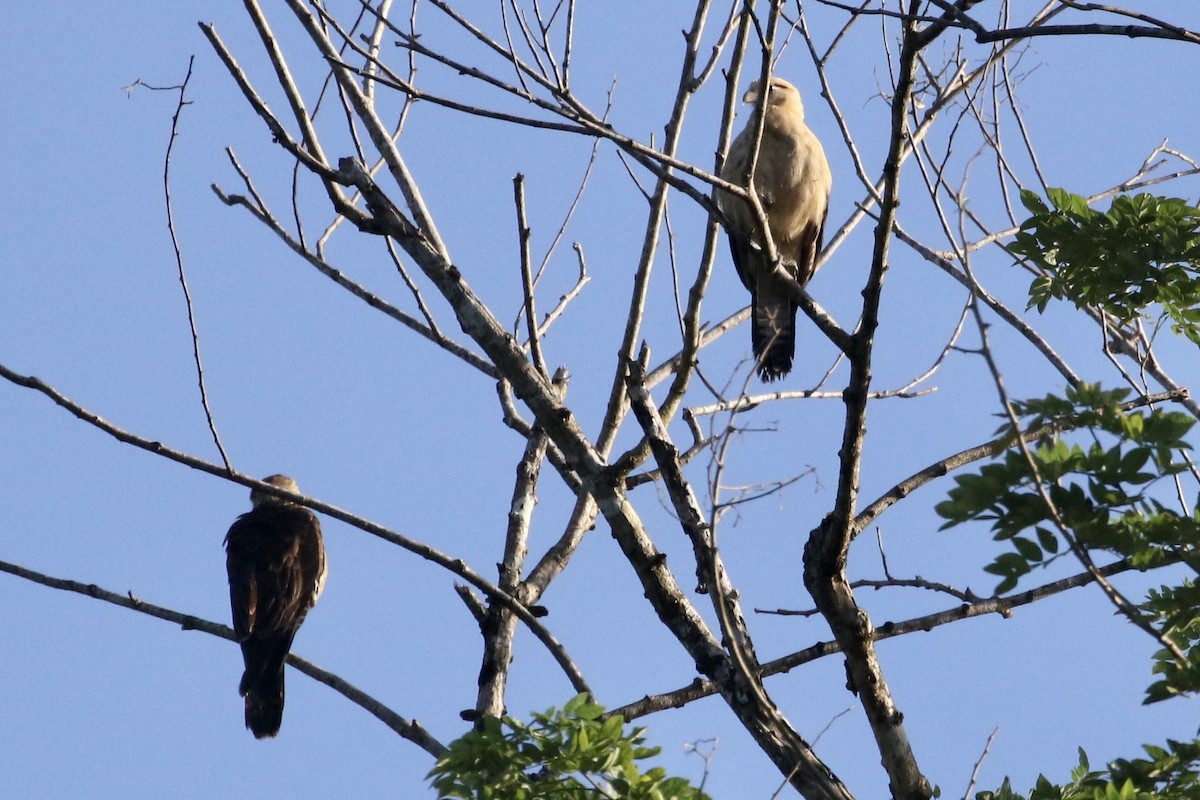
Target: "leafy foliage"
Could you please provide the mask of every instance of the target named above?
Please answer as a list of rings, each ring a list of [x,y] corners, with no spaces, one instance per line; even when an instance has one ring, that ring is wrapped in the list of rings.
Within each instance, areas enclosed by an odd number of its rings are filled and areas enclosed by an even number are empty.
[[[1168,633],[1174,643],[1189,655],[1188,664],[1180,664],[1169,650],[1164,648],[1156,653],[1153,672],[1162,677],[1148,687],[1145,702],[1150,703],[1167,699],[1181,694],[1200,692],[1200,587],[1190,580],[1185,580],[1178,586],[1163,586],[1150,592],[1148,599],[1140,608],[1155,621],[1156,627]]]
[[[1043,272],[1031,285],[1029,306],[1043,312],[1051,299],[1066,299],[1080,308],[1091,306],[1102,310],[1124,323],[1134,320],[1153,304],[1159,306],[1174,330],[1200,345],[1200,210],[1179,199],[1145,194],[1117,196],[1106,213],[1091,209],[1084,198],[1061,189],[1049,189],[1050,208],[1031,191],[1021,191],[1022,202],[1031,213],[1008,250],[1027,259]]]
[[[624,721],[619,715],[601,719],[604,709],[581,694],[570,700],[561,711],[552,708],[543,713],[534,713],[530,725],[510,717],[485,717],[479,728],[451,743],[449,753],[437,763],[429,775],[439,798],[462,800],[532,800],[539,797],[557,800],[595,800],[602,797],[624,800],[708,800],[708,796],[681,778],[667,777],[661,767],[642,772],[636,763],[659,754],[660,748],[644,746],[644,728],[624,731]]]
[[[1183,438],[1196,420],[1185,414],[1157,409],[1125,410],[1121,405],[1127,390],[1104,391],[1091,384],[1067,390],[1065,399],[1054,396],[1013,404],[1017,414],[1029,421],[1028,430],[1044,429],[1044,435],[1028,445],[1028,453],[1018,446],[1015,433],[1001,456],[975,474],[959,475],[947,499],[935,508],[946,521],[943,530],[972,520],[989,521],[996,540],[1008,542],[1013,550],[1000,554],[985,570],[1002,578],[996,590],[999,594],[1015,588],[1022,576],[1067,550],[1063,526],[1084,549],[1108,551],[1131,559],[1136,566],[1147,569],[1184,556],[1200,538],[1200,521],[1169,509],[1149,494],[1156,481],[1184,470],[1175,453],[1188,447]],[[1067,441],[1067,431],[1084,441]]]
[[[1028,422],[1025,429],[1043,434],[1022,450],[1012,429],[1002,455],[976,473],[958,476],[948,498],[935,508],[946,521],[943,530],[973,520],[989,521],[994,538],[1012,546],[983,569],[1000,577],[997,593],[1009,592],[1034,568],[1048,563],[1069,548],[1068,536],[1084,550],[1113,553],[1143,570],[1179,561],[1199,572],[1200,514],[1187,515],[1169,508],[1149,493],[1159,479],[1180,473],[1187,466],[1175,456],[1190,446],[1183,440],[1196,420],[1186,414],[1158,409],[1131,409],[1121,405],[1128,392],[1087,385],[1067,390],[1066,396],[1014,403],[1014,410]],[[1161,677],[1147,688],[1146,703],[1200,691],[1200,587],[1186,579],[1176,586],[1165,585],[1151,592],[1140,610],[1190,658],[1183,665],[1165,648],[1155,654],[1154,673]],[[1067,433],[1085,442],[1067,441]]]
[[[1166,748],[1150,745],[1143,747],[1149,758],[1128,760],[1118,759],[1108,766],[1113,781],[1132,784],[1143,791],[1157,791],[1159,797],[1172,798],[1194,798],[1200,795],[1200,739],[1189,742],[1180,742],[1168,740]]]
[[[1111,552],[1144,569],[1179,561],[1200,572],[1195,546],[1200,542],[1200,514],[1175,512],[1150,494],[1156,482],[1186,468],[1175,456],[1189,447],[1184,438],[1196,420],[1186,414],[1122,406],[1128,391],[1105,391],[1091,384],[1013,406],[1035,438],[1022,447],[1010,425],[994,461],[974,475],[963,475],[936,510],[946,521],[943,530],[975,519],[989,522],[995,539],[1012,545],[984,569],[1001,577],[997,592],[1011,591],[1033,567],[1050,562],[1072,543],[1085,550]],[[1057,188],[1048,191],[1052,209],[1033,193],[1022,192],[1022,201],[1031,214],[1009,249],[1041,270],[1031,286],[1029,307],[1044,311],[1051,299],[1069,299],[1077,308],[1096,307],[1122,324],[1132,322],[1156,305],[1175,331],[1200,345],[1200,211],[1178,199],[1144,195],[1116,197],[1107,213],[1090,209],[1083,198]],[[1058,786],[1042,775],[1028,794],[1015,793],[1007,778],[998,790],[977,793],[976,800],[1176,800],[1200,797],[1200,739],[1143,748],[1149,758],[1113,761],[1105,771],[1092,772],[1084,752],[1068,783]],[[1165,648],[1154,655],[1157,680],[1147,689],[1147,704],[1200,689],[1200,587],[1186,579],[1151,591],[1140,609],[1153,626],[1189,655],[1183,665]]]
[[[1166,748],[1148,745],[1143,748],[1150,758],[1129,760],[1120,759],[1110,763],[1105,771],[1091,771],[1085,751],[1081,749],[1079,766],[1072,770],[1070,783],[1055,785],[1044,776],[1039,777],[1033,789],[1027,794],[1015,792],[1006,778],[998,790],[977,793],[975,800],[1194,800],[1200,792],[1197,770],[1200,765],[1200,740],[1183,743],[1169,740]]]

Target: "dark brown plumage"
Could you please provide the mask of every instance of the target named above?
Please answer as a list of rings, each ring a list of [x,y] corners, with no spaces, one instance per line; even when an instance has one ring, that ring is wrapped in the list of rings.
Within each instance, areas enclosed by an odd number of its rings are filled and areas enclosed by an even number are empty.
[[[832,178],[821,144],[805,124],[801,96],[789,82],[772,77],[765,109],[765,120],[752,183],[765,214],[768,227],[783,270],[802,286],[812,277],[821,248]],[[751,293],[753,353],[758,357],[760,378],[768,382],[788,374],[794,360],[796,303],[786,282],[775,271],[775,266],[767,257],[763,237],[751,204],[734,195],[718,190],[716,200],[727,221],[726,227],[733,261],[742,282]],[[720,176],[731,184],[744,185],[754,148],[754,116],[731,145]],[[759,81],[753,82],[742,101],[756,105],[760,96]]]
[[[309,609],[314,605],[324,586],[326,574],[325,554],[318,518],[305,507],[259,490],[251,491],[252,510],[236,519],[225,538],[233,626],[241,647],[245,669],[238,690],[245,699],[245,725],[258,738],[274,737],[280,729],[284,704],[284,664],[294,638]],[[298,494],[296,482],[286,475],[272,475],[263,482]]]

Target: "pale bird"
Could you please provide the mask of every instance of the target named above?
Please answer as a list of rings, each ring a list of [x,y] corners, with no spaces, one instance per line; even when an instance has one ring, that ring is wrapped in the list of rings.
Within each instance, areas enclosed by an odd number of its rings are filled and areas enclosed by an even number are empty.
[[[832,178],[822,146],[804,121],[804,109],[798,90],[782,78],[771,78],[765,111],[765,121],[752,184],[765,213],[770,235],[780,260],[780,268],[803,287],[813,275],[822,245]],[[797,305],[786,282],[775,272],[751,204],[725,191],[717,191],[717,203],[726,220],[732,258],[742,282],[751,292],[753,349],[762,381],[770,382],[787,374],[792,369],[795,347],[795,322]],[[719,177],[743,187],[754,146],[755,114],[732,143]],[[758,104],[761,89],[759,81],[754,81],[742,99],[747,104]]]

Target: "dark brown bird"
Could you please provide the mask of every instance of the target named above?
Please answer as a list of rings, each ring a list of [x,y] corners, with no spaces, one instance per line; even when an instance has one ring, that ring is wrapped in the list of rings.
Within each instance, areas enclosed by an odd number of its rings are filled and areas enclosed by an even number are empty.
[[[325,552],[318,518],[304,506],[256,489],[250,495],[252,510],[238,517],[225,538],[233,626],[242,650],[245,669],[238,690],[245,699],[245,726],[259,739],[276,736],[281,726],[285,694],[284,665],[293,640],[309,609],[314,605],[323,588],[326,576]],[[286,475],[273,475],[264,479],[264,483],[298,494],[297,482]]]
[[[752,185],[765,213],[767,224],[783,270],[802,286],[812,277],[822,245],[832,178],[822,146],[805,123],[803,104],[796,88],[781,78],[771,78],[765,109],[765,120]],[[751,291],[752,319],[752,344],[761,380],[769,382],[786,375],[792,368],[795,346],[795,320],[797,307],[787,283],[775,272],[775,264],[768,259],[765,243],[752,206],[743,199],[719,190],[716,200],[725,217],[733,262],[744,285]],[[754,115],[731,145],[720,175],[727,182],[744,186],[754,147]],[[742,101],[754,105],[760,98],[760,81],[754,81]]]

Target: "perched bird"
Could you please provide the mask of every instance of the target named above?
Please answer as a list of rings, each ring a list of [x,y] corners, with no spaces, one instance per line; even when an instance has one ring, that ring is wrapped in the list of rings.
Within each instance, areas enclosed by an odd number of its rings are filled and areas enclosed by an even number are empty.
[[[259,739],[276,736],[280,728],[284,704],[284,664],[293,640],[306,615],[322,591],[326,576],[325,554],[318,517],[301,505],[256,489],[250,495],[252,510],[237,518],[225,538],[233,627],[242,650],[245,669],[238,690],[245,699],[245,725]],[[298,494],[297,482],[285,475],[272,475],[263,482]]]
[[[799,92],[786,80],[771,78],[765,108],[765,120],[752,185],[764,211],[771,239],[778,253],[781,268],[802,286],[812,277],[821,248],[832,178],[822,146],[804,122],[804,111]],[[770,382],[789,373],[794,359],[796,304],[786,282],[776,274],[751,204],[725,191],[717,191],[717,204],[726,219],[732,259],[742,282],[751,292],[753,349],[762,381]],[[719,177],[731,183],[744,187],[754,147],[755,119],[755,114],[731,145]],[[758,104],[761,90],[760,81],[754,81],[742,99],[744,103]]]

